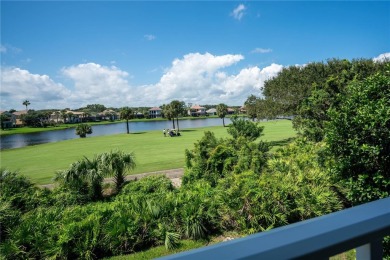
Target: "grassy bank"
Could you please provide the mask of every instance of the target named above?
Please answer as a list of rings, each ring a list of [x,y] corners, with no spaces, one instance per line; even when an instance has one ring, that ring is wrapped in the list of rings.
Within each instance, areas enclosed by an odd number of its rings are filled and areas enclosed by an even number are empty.
[[[163,137],[162,131],[154,131],[142,132],[131,134],[120,134],[108,136],[91,137],[76,139],[21,148],[6,150],[0,152],[1,167],[13,170],[17,170],[21,173],[27,176],[34,182],[41,184],[51,183],[55,173],[57,170],[66,169],[71,163],[80,159],[84,156],[90,158],[94,155],[115,149],[119,149],[128,152],[134,152],[136,158],[137,166],[133,173],[138,173],[184,167],[184,151],[186,148],[191,149],[194,143],[201,138],[205,130],[214,132],[217,137],[224,137],[228,136],[226,128],[220,126],[214,127],[187,129],[182,130],[182,137]],[[285,120],[279,120],[260,123],[265,126],[263,140],[271,141],[275,144],[281,145],[290,138],[295,136],[295,132],[292,128],[291,121]]]

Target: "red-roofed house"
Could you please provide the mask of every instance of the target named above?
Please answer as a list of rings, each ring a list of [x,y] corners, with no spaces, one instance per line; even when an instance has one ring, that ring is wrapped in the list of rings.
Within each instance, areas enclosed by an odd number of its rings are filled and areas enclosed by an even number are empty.
[[[149,110],[149,114],[150,118],[161,118],[162,116],[162,109],[158,107],[154,107],[150,109]]]
[[[191,106],[188,111],[188,115],[193,116],[204,116],[206,114],[206,110],[205,108],[198,105],[193,105],[195,106]]]

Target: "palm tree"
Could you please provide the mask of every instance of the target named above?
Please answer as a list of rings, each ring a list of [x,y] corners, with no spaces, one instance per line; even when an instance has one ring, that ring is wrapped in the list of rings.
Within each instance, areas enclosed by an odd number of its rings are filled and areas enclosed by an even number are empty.
[[[164,118],[165,116],[168,120],[172,120],[173,125],[173,129],[175,129],[174,115],[174,111],[173,110],[171,104],[164,104],[162,108],[163,110]]]
[[[60,116],[60,112],[59,111],[55,111],[54,113],[56,117],[56,122],[58,125],[58,121]]]
[[[92,134],[92,128],[89,124],[81,123],[82,124],[78,124],[76,128],[76,135],[79,135],[81,139],[82,138],[85,138],[87,134]]]
[[[219,116],[222,120],[223,118],[223,125],[225,128],[225,124],[224,119],[228,112],[228,109],[226,105],[222,103],[216,106],[218,107],[216,107],[218,118]]]
[[[176,117],[177,127],[178,132],[179,130],[179,124],[178,117],[184,113],[185,109],[185,103],[177,100],[173,100],[170,104],[170,106],[173,112],[173,117]]]
[[[61,118],[63,119],[63,123],[66,123],[67,115],[66,111],[67,112],[66,110],[62,110],[60,113]]]
[[[125,171],[128,170],[134,169],[136,165],[134,155],[133,153],[125,153],[119,150],[115,150],[108,153],[101,154],[99,157],[100,163],[104,170],[108,176],[113,176],[117,192],[119,192],[123,185],[125,181]]]
[[[127,107],[123,107],[120,111],[120,115],[121,119],[126,119],[127,125],[127,134],[129,134],[129,120],[133,118],[133,112],[131,108]]]
[[[28,101],[30,100],[25,100],[25,102],[24,100],[22,104],[26,106],[26,113],[28,110],[28,105],[32,104]]]

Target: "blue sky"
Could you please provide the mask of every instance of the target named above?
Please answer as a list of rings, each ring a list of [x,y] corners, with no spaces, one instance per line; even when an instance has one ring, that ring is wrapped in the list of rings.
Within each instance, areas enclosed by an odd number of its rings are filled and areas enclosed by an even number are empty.
[[[55,108],[75,108],[97,103],[110,107],[135,106],[158,106],[176,99],[195,104],[217,104],[222,102],[231,105],[241,105],[250,94],[260,95],[264,81],[276,75],[285,66],[306,64],[315,61],[325,61],[330,58],[381,58],[390,56],[390,2],[384,1],[377,2],[369,1],[352,2],[286,1],[279,2],[263,1],[196,1],[192,2],[178,1],[167,2],[139,1],[88,1],[84,2],[42,1],[1,1],[1,99],[0,110],[23,109],[22,100],[29,99],[32,109]]]

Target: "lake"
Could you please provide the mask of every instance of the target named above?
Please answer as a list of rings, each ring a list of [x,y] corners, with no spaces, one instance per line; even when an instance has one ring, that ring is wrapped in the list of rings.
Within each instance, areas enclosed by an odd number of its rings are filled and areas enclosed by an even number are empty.
[[[81,138],[75,134],[75,128],[71,128],[67,129],[35,133],[0,136],[0,150],[18,148],[28,146],[60,141],[78,138]],[[135,122],[129,121],[130,133],[155,130],[161,130],[168,128],[172,128],[172,121],[153,121]],[[87,138],[91,136],[97,136],[117,134],[122,133],[126,133],[126,122],[122,123],[117,123],[102,125],[96,125],[92,126],[93,133],[87,136]],[[205,127],[210,126],[217,126],[222,125],[222,119],[218,118],[209,118],[205,119],[178,120],[180,129]],[[231,123],[230,118],[225,118],[225,124],[227,125]]]

